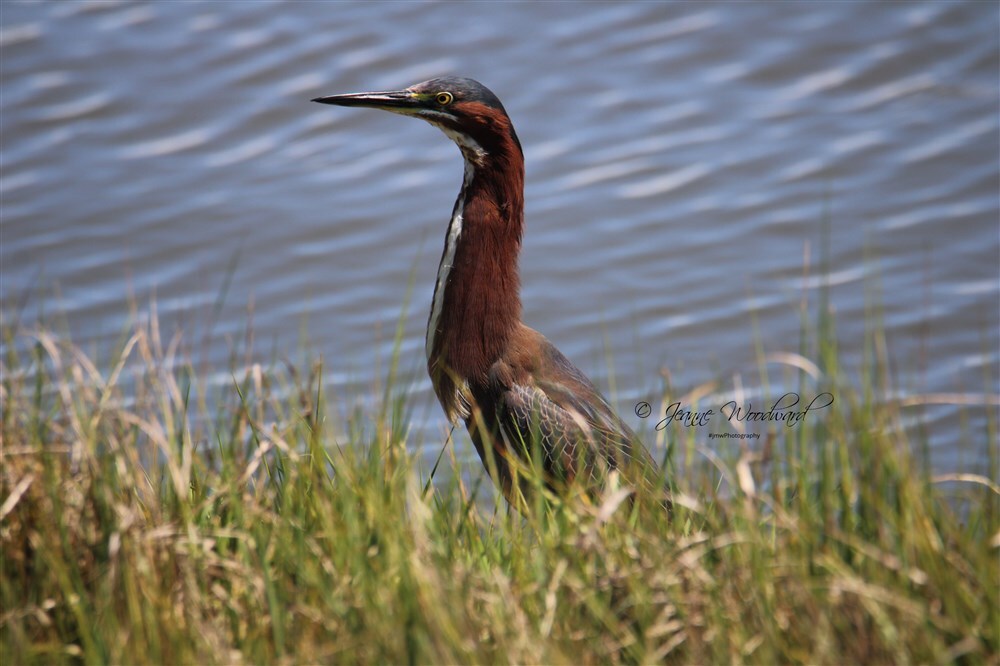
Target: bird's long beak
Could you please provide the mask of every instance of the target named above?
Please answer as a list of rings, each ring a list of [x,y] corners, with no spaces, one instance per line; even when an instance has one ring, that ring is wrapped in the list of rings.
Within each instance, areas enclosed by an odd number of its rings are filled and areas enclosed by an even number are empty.
[[[361,107],[376,108],[399,112],[418,109],[421,102],[420,97],[412,92],[404,90],[402,91],[376,92],[367,92],[336,95],[315,98],[310,101],[327,104],[351,107]]]

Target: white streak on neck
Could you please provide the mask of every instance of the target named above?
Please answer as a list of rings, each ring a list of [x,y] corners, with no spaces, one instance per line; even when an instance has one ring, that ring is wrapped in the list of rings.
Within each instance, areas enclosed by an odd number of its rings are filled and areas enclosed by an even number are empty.
[[[430,363],[445,298],[445,291],[449,275],[452,268],[460,236],[462,231],[466,192],[474,176],[474,164],[466,158],[463,184],[456,203],[446,236],[444,253],[439,267],[425,342],[425,352]]]
[[[475,164],[479,164],[487,155],[487,153],[478,142],[469,136],[451,129],[443,125],[437,125],[445,135],[458,145],[467,163],[471,161]]]

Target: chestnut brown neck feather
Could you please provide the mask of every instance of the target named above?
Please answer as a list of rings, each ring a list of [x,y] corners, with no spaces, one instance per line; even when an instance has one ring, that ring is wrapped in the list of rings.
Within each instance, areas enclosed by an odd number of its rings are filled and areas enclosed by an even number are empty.
[[[486,382],[489,369],[501,356],[520,322],[521,312],[518,259],[523,229],[523,193],[524,167],[522,153],[511,133],[493,131],[483,141],[473,140],[464,144],[452,134],[466,158],[466,174],[449,228],[429,323],[428,340],[428,365],[434,388],[448,416],[453,420],[469,415],[459,392]]]

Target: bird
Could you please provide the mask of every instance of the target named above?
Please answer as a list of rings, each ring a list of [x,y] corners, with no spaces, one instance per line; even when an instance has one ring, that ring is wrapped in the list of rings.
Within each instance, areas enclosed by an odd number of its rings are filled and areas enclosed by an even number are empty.
[[[477,80],[448,76],[425,81],[401,90],[330,95],[311,100],[322,104],[379,109],[426,120],[457,144],[464,159],[464,178],[448,225],[434,289],[425,342],[428,369],[435,394],[452,425],[464,422],[484,467],[509,503],[520,509],[539,481],[552,493],[564,493],[576,483],[588,493],[605,488],[614,474],[618,484],[634,491],[664,486],[649,452],[591,381],[542,335],[523,323],[520,293],[519,260],[524,224],[524,154],[512,122],[499,98]],[[669,493],[662,489],[660,503],[670,509]]]

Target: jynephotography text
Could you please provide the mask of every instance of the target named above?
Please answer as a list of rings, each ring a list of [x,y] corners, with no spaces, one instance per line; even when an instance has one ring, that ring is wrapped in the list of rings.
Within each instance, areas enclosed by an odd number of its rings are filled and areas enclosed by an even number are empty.
[[[672,403],[666,408],[664,417],[656,424],[655,429],[659,431],[674,423],[688,427],[700,427],[710,424],[717,414],[729,422],[782,422],[789,428],[804,421],[809,413],[830,407],[834,401],[834,396],[828,392],[819,393],[806,404],[798,393],[788,392],[781,396],[765,411],[754,410],[752,403],[740,404],[733,400],[718,407],[718,412],[714,409],[695,411],[684,407],[681,402]],[[646,418],[652,412],[647,402],[641,402],[636,405],[635,414],[641,418]]]

